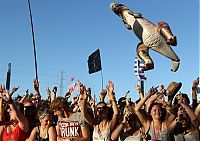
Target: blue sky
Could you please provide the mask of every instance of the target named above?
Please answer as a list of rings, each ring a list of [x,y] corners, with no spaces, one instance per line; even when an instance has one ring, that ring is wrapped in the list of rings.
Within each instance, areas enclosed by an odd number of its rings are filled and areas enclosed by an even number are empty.
[[[101,90],[101,72],[88,75],[87,60],[88,56],[98,48],[100,49],[103,72],[104,88],[108,80],[112,80],[115,84],[115,90],[118,98],[123,95],[126,91],[130,90],[129,96],[133,99],[138,99],[138,94],[134,91],[134,86],[139,83],[134,73],[134,59],[136,55],[136,47],[139,41],[132,31],[127,30],[118,16],[113,13],[109,6],[111,0],[71,1],[63,0],[30,0],[31,2],[33,20],[38,64],[38,72],[40,84],[40,90],[43,97],[46,97],[45,89],[48,87],[58,86],[58,96],[60,93],[61,71],[64,71],[63,92],[66,91],[67,86],[71,84],[70,78],[73,74],[76,80],[80,79],[86,86],[92,87],[92,92],[98,95]],[[190,94],[191,85],[193,80],[199,77],[199,1],[195,0],[187,0],[183,1],[177,0],[170,0],[166,1],[154,0],[149,1],[143,0],[138,1],[128,0],[116,0],[114,1],[126,5],[133,11],[142,13],[143,16],[155,24],[161,21],[165,21],[169,24],[172,31],[177,37],[178,45],[173,48],[176,53],[179,57],[181,61],[180,67],[178,71],[174,73],[170,71],[172,64],[170,60],[150,50],[150,54],[154,62],[155,66],[154,70],[146,71],[147,80],[145,83],[145,90],[147,90],[152,86],[157,86],[161,84],[167,87],[170,82],[174,81],[184,83],[180,91]],[[32,81],[35,77],[31,28],[27,0],[20,1],[6,0],[0,0],[0,47],[1,51],[0,60],[0,83],[5,84],[7,68],[8,63],[12,63],[11,87],[21,86],[16,94],[22,95],[27,88],[33,93],[33,88]]]

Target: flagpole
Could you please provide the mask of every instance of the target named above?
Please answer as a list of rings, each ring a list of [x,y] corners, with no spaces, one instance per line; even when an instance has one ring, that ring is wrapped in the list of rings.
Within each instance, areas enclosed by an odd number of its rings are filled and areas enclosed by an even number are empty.
[[[102,91],[103,89],[103,77],[102,68],[101,70],[101,74],[102,86]]]
[[[34,57],[35,71],[35,76],[38,81],[38,75],[37,66],[36,53],[35,41],[34,34],[33,24],[32,15],[30,1],[28,0],[29,11],[31,23],[32,35],[33,46],[34,52]]]
[[[140,82],[141,91],[143,98],[144,96],[144,80],[141,79]]]

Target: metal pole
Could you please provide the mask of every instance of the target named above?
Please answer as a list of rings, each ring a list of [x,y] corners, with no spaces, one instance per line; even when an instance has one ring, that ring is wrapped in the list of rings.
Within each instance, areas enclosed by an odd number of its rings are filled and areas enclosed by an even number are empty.
[[[144,98],[144,80],[140,80],[141,91]]]
[[[35,73],[36,76],[35,76],[38,81],[38,77],[37,66],[36,53],[35,41],[34,34],[33,22],[32,17],[32,15],[30,1],[28,0],[29,10],[30,18],[31,22],[32,36],[33,45],[34,53],[34,59],[35,67],[35,71],[36,75]]]
[[[102,91],[103,89],[103,74],[101,69],[101,74],[102,86]]]

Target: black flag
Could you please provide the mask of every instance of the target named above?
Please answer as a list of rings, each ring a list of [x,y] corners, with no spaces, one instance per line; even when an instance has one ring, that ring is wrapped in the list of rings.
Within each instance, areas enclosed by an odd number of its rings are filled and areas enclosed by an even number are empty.
[[[88,58],[88,62],[89,74],[94,73],[101,70],[102,68],[101,67],[101,63],[100,52],[98,48],[96,51],[91,54]]]

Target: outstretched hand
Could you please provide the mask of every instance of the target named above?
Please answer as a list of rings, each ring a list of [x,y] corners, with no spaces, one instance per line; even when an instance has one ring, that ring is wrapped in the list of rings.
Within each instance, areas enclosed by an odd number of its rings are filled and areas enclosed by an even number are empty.
[[[159,92],[157,95],[157,97],[156,102],[161,103],[165,102],[164,97],[164,95],[163,94]]]
[[[108,94],[108,99],[111,100],[114,98],[114,83],[113,82],[109,80],[108,83],[107,87],[106,85],[106,90]]]
[[[141,86],[137,85],[136,84],[135,89],[136,91],[141,92]]]
[[[36,79],[34,79],[33,82],[34,89],[39,92],[39,81]]]
[[[12,90],[10,94],[12,96],[19,88],[19,86],[17,87],[12,88]]]
[[[3,99],[5,101],[9,103],[13,100],[12,99],[10,95],[6,89],[2,94],[1,96]]]
[[[51,92],[52,91],[48,88],[50,87],[47,87],[46,90],[47,95],[50,96]]]
[[[56,94],[57,92],[57,86],[54,86],[52,92]]]
[[[0,85],[0,92],[2,95],[5,90],[5,86],[1,84]]]
[[[197,89],[199,82],[199,76],[197,79],[193,81],[192,89]]]
[[[86,100],[87,100],[89,91],[87,91],[85,86],[83,85],[82,85],[80,90],[81,92],[82,98]]]
[[[148,93],[150,96],[156,93],[158,90],[157,91],[158,85],[157,87],[153,87],[153,86],[149,89]]]

